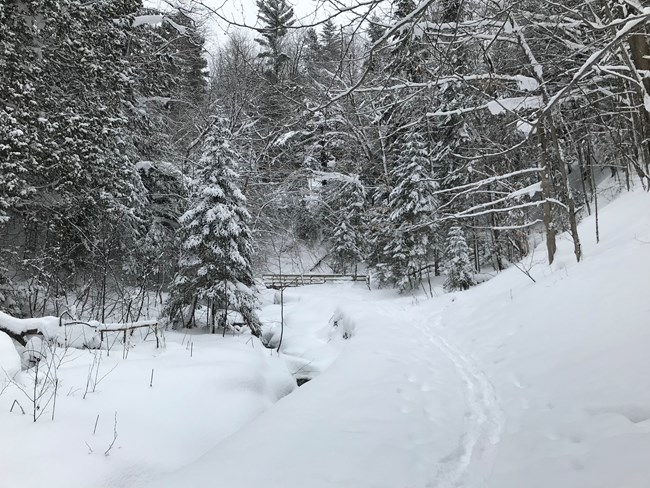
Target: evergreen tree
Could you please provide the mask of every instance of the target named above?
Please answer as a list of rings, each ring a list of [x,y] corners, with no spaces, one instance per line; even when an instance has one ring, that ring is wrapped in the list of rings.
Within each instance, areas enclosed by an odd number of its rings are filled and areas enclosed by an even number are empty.
[[[365,256],[366,238],[362,230],[362,223],[365,201],[365,189],[356,176],[340,181],[330,180],[327,187],[337,187],[328,200],[328,207],[333,209],[333,218],[330,255],[332,259],[332,269],[338,273],[347,273],[351,271],[356,271],[358,264],[364,261]]]
[[[292,7],[288,4],[286,0],[257,0],[256,4],[258,8],[258,18],[262,25],[258,30],[262,37],[254,39],[262,46],[262,52],[258,55],[267,60],[267,65],[276,80],[280,77],[282,69],[288,58],[283,45],[283,39],[287,34],[290,27],[295,23],[294,12]]]
[[[445,256],[446,260],[445,271],[447,278],[444,285],[445,289],[449,291],[458,290],[466,290],[475,284],[470,257],[470,251],[466,241],[464,233],[461,227],[457,226],[452,226],[449,231],[446,243]]]
[[[389,196],[389,219],[392,236],[383,249],[384,257],[385,279],[394,282],[403,290],[418,286],[422,278],[422,269],[427,266],[432,256],[436,238],[436,226],[435,221],[437,205],[435,194],[437,183],[433,181],[426,147],[422,137],[418,132],[413,131],[407,134],[405,141],[400,146],[401,151],[392,174],[395,185]]]
[[[237,310],[245,317],[255,335],[259,334],[258,321],[254,313],[255,303],[251,262],[253,252],[251,232],[248,223],[250,216],[246,208],[246,199],[237,185],[238,175],[236,171],[238,156],[231,144],[231,137],[222,120],[218,121],[205,141],[203,154],[200,160],[189,208],[180,220],[181,255],[178,263],[179,267],[171,292],[171,301],[168,308],[173,316],[187,306],[194,307],[199,300],[206,300],[212,305],[213,325],[217,305],[227,314],[228,310]]]
[[[341,53],[341,37],[339,28],[330,18],[324,22],[320,36],[324,61],[338,61]]]
[[[9,220],[8,211],[33,190],[28,183],[29,174],[37,162],[33,154],[35,148],[38,147],[33,127],[36,121],[32,107],[37,104],[34,81],[40,72],[37,52],[33,47],[33,35],[32,26],[27,20],[31,5],[20,5],[17,1],[0,4],[0,92],[0,224]]]
[[[21,270],[28,276],[33,272],[56,288],[75,284],[82,267],[105,280],[114,257],[134,241],[141,229],[141,211],[146,199],[135,165],[136,151],[128,126],[135,95],[131,84],[133,72],[127,57],[131,19],[141,4],[137,0],[86,3],[80,0],[63,0],[59,2],[4,2],[0,8],[0,128],[0,220],[6,220],[9,204],[15,223],[24,230]],[[94,277],[84,276],[91,283]]]

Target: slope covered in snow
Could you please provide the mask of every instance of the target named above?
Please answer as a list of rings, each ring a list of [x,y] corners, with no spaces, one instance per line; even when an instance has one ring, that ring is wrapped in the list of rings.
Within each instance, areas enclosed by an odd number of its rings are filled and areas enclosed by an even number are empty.
[[[131,487],[135,482],[152,479],[169,470],[177,469],[195,460],[215,443],[233,433],[294,388],[295,384],[281,361],[269,355],[259,342],[247,336],[186,335],[172,332],[166,334],[165,350],[156,349],[153,336],[145,341],[135,341],[125,360],[122,345],[116,344],[109,353],[60,347],[47,348],[37,376],[32,369],[14,375],[16,367],[8,370],[4,361],[0,361],[5,370],[0,370],[0,488],[68,488]],[[54,389],[47,373],[58,378],[58,393],[55,407],[49,399]],[[34,392],[39,398],[38,419],[34,424],[32,414]],[[0,333],[0,356],[12,351],[7,349]],[[8,382],[5,373],[13,377],[13,382]],[[49,364],[59,365],[49,370]]]
[[[200,460],[149,485],[159,488],[210,484],[232,488],[258,486],[291,488],[382,487],[609,488],[646,488],[650,482],[650,354],[650,299],[650,195],[639,191],[622,196],[600,213],[601,243],[595,245],[594,219],[586,219],[581,228],[586,257],[580,265],[572,262],[571,243],[563,236],[557,262],[549,268],[540,248],[526,264],[535,282],[514,267],[470,291],[428,299],[402,296],[386,291],[371,291],[355,285],[316,286],[288,291],[292,327],[299,327],[302,312],[306,329],[325,325],[336,307],[354,326],[354,335],[329,369],[204,455]]]
[[[601,243],[595,244],[594,219],[586,219],[580,228],[586,257],[579,265],[573,261],[571,241],[562,235],[555,265],[548,267],[541,247],[519,267],[528,269],[535,282],[515,267],[466,292],[443,294],[439,287],[435,297],[399,295],[391,290],[369,290],[362,284],[320,285],[285,290],[285,327],[281,357],[247,336],[188,335],[168,333],[166,350],[156,350],[154,341],[137,342],[124,360],[120,346],[100,363],[97,353],[61,348],[48,352],[61,358],[55,421],[51,421],[51,403],[36,424],[31,421],[29,397],[35,381],[33,370],[19,373],[0,395],[0,487],[135,487],[164,488],[191,486],[305,488],[452,488],[648,488],[650,481],[650,326],[650,194],[639,191],[620,196],[600,213]],[[261,317],[277,328],[265,336],[277,342],[280,307],[269,291]],[[2,337],[6,372],[15,374],[19,359]],[[317,377],[279,400],[294,388],[290,374]],[[14,399],[27,411],[23,416]]]

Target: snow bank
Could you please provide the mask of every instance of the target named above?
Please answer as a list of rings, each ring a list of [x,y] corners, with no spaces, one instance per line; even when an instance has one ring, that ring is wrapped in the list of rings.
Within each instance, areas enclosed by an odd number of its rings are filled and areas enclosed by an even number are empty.
[[[5,333],[0,331],[0,388],[2,388],[7,378],[11,378],[21,370],[21,359],[11,338]]]
[[[350,339],[354,336],[356,328],[356,324],[348,315],[344,313],[342,309],[337,308],[329,322],[332,328],[328,337],[332,339],[339,336],[344,340]]]
[[[231,435],[297,387],[282,360],[263,347],[257,339],[248,335],[228,336],[166,332],[166,350],[156,349],[153,337],[134,346],[124,361],[121,352],[106,357],[106,352],[57,348],[59,389],[55,420],[51,422],[52,403],[35,425],[31,420],[31,404],[22,392],[12,385],[0,397],[0,486],[30,488],[130,487],[193,462],[216,443]],[[17,380],[23,385],[33,385],[33,369],[19,373]],[[11,414],[9,410],[15,398],[26,410],[24,417],[16,406]],[[0,336],[0,361],[4,361],[4,340]],[[119,434],[107,457],[105,453],[114,438],[114,428]],[[38,459],[39,469],[33,469],[33,459]],[[90,386],[86,392],[91,367]],[[20,360],[13,360],[19,369]],[[10,341],[12,355],[16,354]]]

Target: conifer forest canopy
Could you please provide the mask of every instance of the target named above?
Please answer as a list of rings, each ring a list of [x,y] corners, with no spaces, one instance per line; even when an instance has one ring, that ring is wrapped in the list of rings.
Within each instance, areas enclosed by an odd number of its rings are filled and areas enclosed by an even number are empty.
[[[634,178],[650,186],[650,8],[638,0],[548,1],[420,0],[313,2],[314,16],[297,15],[288,0],[256,0],[257,19],[245,21],[215,3],[181,0],[154,9],[138,0],[4,0],[0,10],[0,308],[17,316],[59,315],[69,309],[83,319],[133,321],[143,318],[143,303],[156,299],[165,317],[177,326],[193,326],[195,308],[207,305],[213,326],[221,309],[237,310],[254,333],[260,333],[255,301],[256,279],[273,264],[309,248],[331,272],[345,274],[369,273],[376,285],[407,291],[425,287],[430,277],[445,273],[447,290],[468,289],[481,269],[499,271],[530,253],[533,234],[545,240],[548,262],[553,262],[558,232],[569,231],[576,260],[582,259],[578,219],[598,212],[597,183],[610,176],[626,189]],[[228,24],[227,35],[215,46],[210,37],[213,23]]]

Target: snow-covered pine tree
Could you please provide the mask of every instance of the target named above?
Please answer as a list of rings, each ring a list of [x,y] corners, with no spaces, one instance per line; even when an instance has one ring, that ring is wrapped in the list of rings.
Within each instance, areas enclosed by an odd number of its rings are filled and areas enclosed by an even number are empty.
[[[446,243],[445,254],[446,261],[445,266],[445,271],[447,278],[444,285],[445,289],[449,291],[458,290],[466,290],[475,284],[470,256],[470,251],[465,238],[464,232],[460,226],[452,226],[449,230]]]
[[[390,277],[402,290],[418,286],[422,279],[422,269],[429,263],[437,237],[435,220],[438,203],[435,194],[437,184],[432,177],[426,145],[418,131],[411,131],[406,136],[391,176],[395,185],[389,196],[390,220],[393,235],[382,251],[391,270]]]
[[[290,4],[285,0],[257,0],[256,4],[258,8],[258,20],[262,23],[262,27],[258,29],[262,37],[254,39],[263,47],[258,57],[266,59],[268,68],[277,80],[284,65],[288,59],[288,57],[283,48],[283,39],[288,34],[288,29],[295,23],[294,12]]]
[[[67,0],[59,2],[3,2],[0,6],[0,110],[0,222],[9,218],[21,237],[14,242],[23,252],[15,255],[11,267],[20,266],[25,275],[51,289],[74,287],[82,280],[87,284],[106,290],[109,270],[119,269],[115,262],[126,247],[132,245],[141,228],[141,211],[146,199],[142,185],[134,166],[136,152],[128,126],[129,108],[135,98],[131,82],[132,69],[127,56],[130,35],[130,18],[141,4],[136,0],[113,2],[86,2],[82,0]]]
[[[381,286],[388,285],[393,283],[391,267],[387,257],[384,253],[384,250],[390,241],[394,234],[394,230],[390,221],[390,209],[388,203],[390,192],[388,185],[382,183],[374,188],[369,199],[369,207],[367,211],[367,216],[364,220],[363,227],[367,241],[366,261],[371,271],[372,277],[372,281]]]
[[[236,171],[238,156],[231,143],[231,135],[222,119],[216,122],[210,134],[205,140],[203,154],[198,164],[198,170],[194,181],[189,209],[180,219],[181,254],[178,265],[178,269],[171,291],[171,298],[168,309],[173,319],[189,305],[192,317],[196,304],[201,300],[209,301],[212,306],[213,326],[217,307],[225,314],[232,310],[240,312],[249,324],[253,334],[259,335],[259,323],[254,311],[256,302],[252,288],[254,284],[251,266],[251,258],[253,253],[251,232],[248,223],[250,216],[246,208],[246,199],[237,185],[238,175]],[[185,316],[185,326],[189,322]]]
[[[35,123],[36,117],[30,107],[36,106],[34,80],[40,71],[40,66],[37,60],[37,53],[33,46],[32,30],[26,19],[29,14],[27,5],[21,6],[16,2],[0,5],[0,77],[0,170],[0,224],[9,220],[9,211],[19,201],[33,191],[26,180],[30,171],[36,163],[33,153],[37,146],[33,131],[30,126]]]
[[[348,178],[338,180],[332,179],[327,186],[336,188],[333,195],[328,195],[331,200],[327,202],[329,208],[333,210],[332,219],[331,248],[330,252],[332,269],[336,272],[341,273],[356,272],[357,265],[365,260],[366,237],[362,230],[362,223],[365,201],[365,188],[355,175]]]

